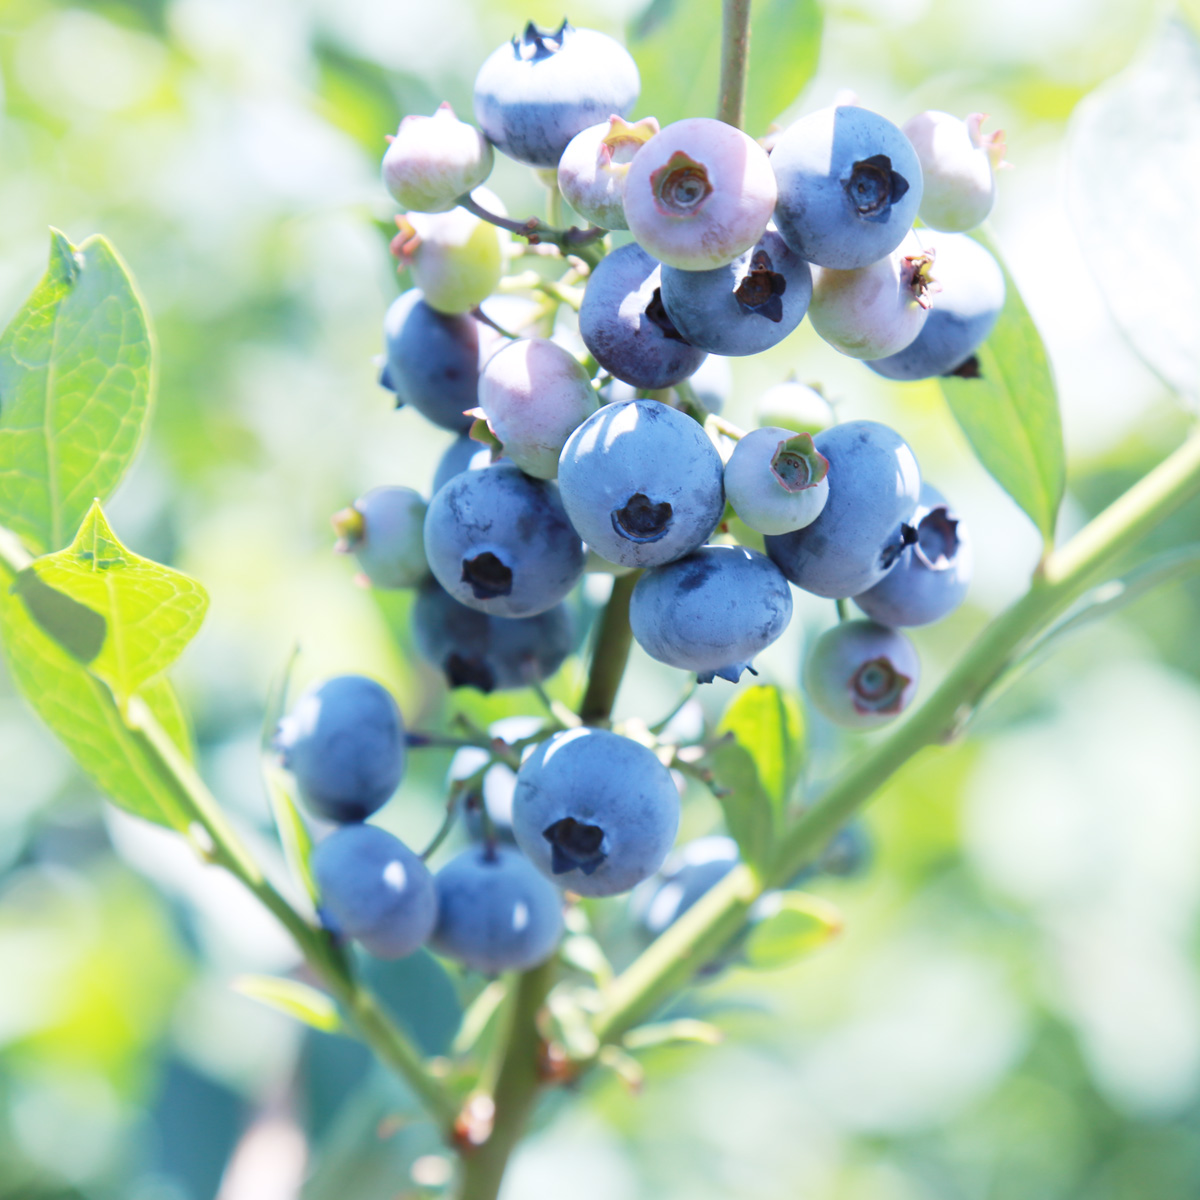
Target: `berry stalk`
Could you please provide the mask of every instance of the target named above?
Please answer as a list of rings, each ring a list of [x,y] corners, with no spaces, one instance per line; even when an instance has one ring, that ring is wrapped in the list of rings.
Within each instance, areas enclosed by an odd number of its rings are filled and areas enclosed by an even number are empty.
[[[640,572],[634,571],[614,578],[613,588],[601,618],[592,656],[587,688],[579,712],[582,722],[589,725],[608,724],[623,675],[632,641],[629,613],[630,598]]]
[[[743,123],[750,36],[750,0],[724,0],[722,16],[722,50],[717,119],[740,129]]]

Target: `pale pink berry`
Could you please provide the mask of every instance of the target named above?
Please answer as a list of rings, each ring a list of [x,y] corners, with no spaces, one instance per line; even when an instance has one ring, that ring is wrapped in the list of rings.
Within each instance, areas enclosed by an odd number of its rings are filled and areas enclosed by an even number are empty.
[[[643,249],[660,262],[684,270],[708,270],[726,265],[755,244],[764,233],[776,203],[777,187],[767,151],[743,132],[723,122],[706,118],[689,118],[668,126],[646,143],[631,162],[625,186],[625,214],[629,229]]]
[[[491,145],[480,131],[457,118],[448,103],[443,103],[431,117],[412,115],[404,117],[383,158],[382,173],[384,183],[396,201],[406,209],[427,213],[445,212],[455,207],[459,198],[486,180],[492,169],[494,153]]]
[[[936,276],[933,253],[922,250],[915,234],[911,232],[896,250],[882,260],[861,268],[850,270],[814,267],[813,293],[808,312],[813,328],[822,338],[840,352],[854,358],[868,360],[882,358],[902,350],[915,340],[926,321]]]
[[[623,200],[625,182],[633,156],[660,130],[657,120],[651,116],[631,124],[615,114],[608,121],[589,127],[574,137],[566,148],[557,168],[557,183],[563,195],[574,210],[587,220],[605,229],[627,229]]]
[[[924,189],[918,215],[926,225],[938,231],[961,232],[975,228],[984,221],[992,209],[995,198],[995,170],[1004,165],[1005,142],[1002,130],[985,136],[981,128],[986,116],[976,112],[963,120],[943,112],[931,110],[918,114],[905,123],[903,130],[915,149],[922,168]]]

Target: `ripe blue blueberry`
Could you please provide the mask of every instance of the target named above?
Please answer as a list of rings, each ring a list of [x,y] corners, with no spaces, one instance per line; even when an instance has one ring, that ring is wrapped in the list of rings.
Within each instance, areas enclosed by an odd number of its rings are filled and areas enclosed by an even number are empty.
[[[336,822],[361,822],[381,807],[393,794],[403,774],[405,755],[404,727],[400,711],[389,690],[370,678],[351,674],[338,676],[306,689],[278,726],[272,745],[281,753],[283,766],[294,775],[300,796],[314,814]]]
[[[629,890],[661,866],[675,838],[680,815],[679,796],[670,773],[649,749],[631,740],[605,730],[583,727],[554,734],[527,757],[518,772],[513,808],[514,831],[519,846],[539,870],[561,886],[586,896],[607,896]]]
[[[919,660],[911,641],[900,631],[866,620],[842,621],[821,635],[811,649],[803,671],[804,688],[812,703],[833,723],[847,728],[868,729],[890,721],[907,707],[916,692],[920,673]]]
[[[739,546],[718,545],[701,547],[678,561],[646,571],[635,585],[630,606],[630,622],[635,639],[654,659],[697,674],[699,683],[711,682],[717,676],[736,683],[745,669],[754,674],[753,657],[778,638],[792,617],[792,598],[784,574],[763,554]]]
[[[598,363],[616,378],[637,388],[658,389],[673,386],[697,370],[706,354],[686,341],[671,321],[661,300],[659,264],[634,242],[608,254],[591,273],[579,314],[579,331],[583,341]]]
[[[516,848],[501,844],[469,848],[441,868],[434,877],[438,903],[438,919],[430,942],[431,948],[476,970],[490,974],[508,970],[527,970],[551,957],[562,935],[562,897]]]
[[[334,549],[341,553],[353,553],[371,586],[379,588],[401,588],[418,586],[429,574],[424,550],[423,529],[427,505],[422,497],[412,489],[404,487],[381,487],[373,489],[354,501],[352,506],[336,514],[332,520],[340,539]]]
[[[897,561],[900,551],[917,536],[910,523],[917,505],[921,481],[917,462],[909,446],[893,429],[874,421],[854,421],[834,426],[813,438],[815,448],[828,460],[829,497],[819,516],[803,529],[765,538],[766,551],[793,584],[827,598],[847,598],[863,592],[881,580]]]
[[[670,562],[703,544],[717,526],[724,510],[723,469],[720,457],[700,425],[677,410],[652,399],[606,405],[576,429],[564,447],[559,464],[559,486],[569,519],[591,549],[607,560],[626,566],[647,566]]]
[[[486,613],[459,603],[432,579],[419,592],[411,613],[414,643],[421,656],[441,670],[450,688],[469,686],[486,693],[532,686],[545,680],[556,672],[571,649],[571,622],[566,607],[561,603],[531,617],[507,618]]]
[[[952,511],[942,495],[927,483],[922,485],[919,506],[913,520],[917,539],[903,550],[896,564],[886,577],[872,588],[854,598],[857,606],[871,619],[890,626],[917,626],[937,621],[956,609],[965,598],[971,576],[972,560],[971,544],[966,525]]]
[[[793,434],[790,429],[768,426],[749,432],[738,441],[726,464],[724,480],[727,499],[740,519],[751,529],[764,534],[782,534],[811,524],[824,508],[828,497],[828,462],[815,448],[811,434]]]
[[[412,288],[392,302],[385,317],[384,331],[386,362],[379,382],[396,393],[398,407],[408,403],[437,426],[457,431],[466,431],[474,420],[465,413],[477,404],[480,350],[479,323],[468,315],[448,315],[438,312],[425,303],[421,291]]]
[[[932,276],[940,288],[925,324],[914,341],[902,350],[887,357],[866,362],[874,372],[891,379],[907,381],[953,374],[969,378],[978,376],[979,368],[975,353],[991,333],[1003,308],[1005,296],[1004,274],[992,255],[982,246],[966,234],[936,232],[923,229],[919,231],[920,240],[937,254]]]
[[[684,843],[670,854],[660,871],[635,889],[630,899],[631,913],[640,928],[648,938],[656,938],[672,925],[705,894],[730,872],[740,859],[737,844],[732,838],[722,835],[712,835]]]
[[[340,827],[316,845],[311,863],[325,921],[340,935],[358,940],[367,951],[378,958],[401,958],[414,952],[428,941],[437,919],[437,903],[433,878],[420,857],[395,836],[376,826],[361,824]]]
[[[469,607],[500,617],[529,617],[548,610],[564,598],[584,572],[585,554],[579,536],[570,525],[555,483],[530,478],[509,463],[497,463],[480,471],[467,471],[454,477],[432,498],[426,517],[424,536],[430,568],[437,580],[453,597]]]
[[[896,125],[862,107],[843,105],[820,110],[796,121],[779,135],[770,155],[779,187],[774,219],[781,235],[800,256],[817,265],[845,270],[863,267],[886,256],[900,244],[916,217],[922,194],[921,166],[912,145]]]
[[[715,354],[735,357],[756,354],[777,344],[799,325],[808,308],[812,290],[812,274],[808,263],[795,254],[777,233],[769,230],[749,249],[728,264],[709,270],[686,270],[665,266],[661,270],[661,300],[675,328],[692,345]]]
[[[626,50],[612,38],[593,30],[572,28],[565,20],[556,31],[541,30],[530,21],[521,35],[492,52],[481,67],[475,80],[474,101],[476,119],[490,140],[509,157],[533,166],[556,167],[566,147],[577,134],[615,114],[627,117],[637,100],[641,84],[636,65]]]

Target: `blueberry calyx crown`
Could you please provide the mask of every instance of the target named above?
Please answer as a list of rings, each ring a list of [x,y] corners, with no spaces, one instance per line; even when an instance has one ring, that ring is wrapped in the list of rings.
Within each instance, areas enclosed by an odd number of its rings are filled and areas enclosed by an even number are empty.
[[[734,290],[734,296],[743,307],[776,323],[782,320],[783,312],[781,298],[786,290],[787,282],[783,275],[775,271],[769,254],[764,250],[758,250],[753,256],[748,270]]]
[[[844,185],[852,205],[860,216],[871,218],[885,217],[890,207],[901,199],[909,189],[908,181],[892,169],[890,158],[884,154],[878,154],[854,163]]]
[[[972,354],[956,367],[943,373],[945,377],[957,377],[965,379],[975,379],[982,378],[982,372],[979,359],[976,354]]]
[[[918,523],[914,553],[927,568],[934,570],[947,570],[952,566],[957,555],[960,543],[957,531],[959,519],[951,515],[947,506],[938,505],[925,514]]]
[[[466,686],[473,687],[486,694],[494,690],[495,684],[494,673],[486,663],[477,658],[470,657],[454,652],[447,656],[443,664],[443,672],[451,689]]]
[[[863,663],[854,674],[850,682],[854,708],[859,713],[893,714],[901,712],[904,689],[912,682],[911,678],[897,671],[888,657],[884,655]]]
[[[941,285],[931,275],[936,253],[930,248],[916,255],[905,256],[901,268],[903,281],[910,291],[915,302],[921,307],[927,310],[932,306],[932,294],[941,290]]]
[[[650,181],[656,208],[665,216],[689,217],[697,213],[713,190],[706,168],[682,151],[675,151],[664,165],[651,173]]]
[[[573,29],[565,17],[557,30],[542,30],[530,19],[521,35],[513,37],[511,42],[514,52],[518,58],[528,61],[546,58],[561,50],[566,33]]]
[[[575,869],[582,871],[585,875],[592,875],[608,857],[603,847],[605,835],[602,827],[581,822],[571,817],[564,817],[547,827],[542,834],[551,847],[551,866],[554,874],[563,874]]]
[[[661,331],[665,338],[682,342],[686,341],[671,320],[663,303],[660,287],[656,287],[649,302],[644,310],[646,318]]]
[[[670,527],[673,515],[672,505],[668,501],[656,502],[640,491],[630,496],[623,506],[612,511],[611,518],[613,527],[617,534],[631,541],[641,543],[657,541],[665,535]]]
[[[337,553],[348,553],[363,541],[366,535],[366,527],[363,515],[355,506],[349,506],[332,515],[331,523],[338,538],[334,548]]]
[[[512,588],[512,571],[497,555],[490,551],[484,551],[471,558],[462,560],[461,582],[468,583],[477,599],[490,599],[511,594]]]
[[[811,434],[802,433],[780,441],[770,465],[777,482],[788,492],[793,494],[817,485],[826,478],[829,467],[829,460],[816,450]]]

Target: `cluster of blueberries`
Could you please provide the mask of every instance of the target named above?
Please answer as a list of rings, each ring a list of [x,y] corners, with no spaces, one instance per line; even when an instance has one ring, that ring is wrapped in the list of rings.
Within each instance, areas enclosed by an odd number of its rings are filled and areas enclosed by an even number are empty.
[[[405,210],[393,248],[417,284],[388,308],[381,383],[435,424],[458,435],[438,465],[431,501],[406,487],[377,487],[334,518],[341,550],[353,552],[371,586],[416,588],[414,644],[454,685],[489,690],[537,685],[560,667],[572,643],[565,599],[587,570],[639,573],[628,612],[634,638],[651,657],[708,681],[738,679],[791,620],[791,584],[822,597],[853,600],[866,618],[841,621],[816,641],[803,668],[806,694],[832,722],[870,728],[903,712],[917,688],[919,660],[901,628],[939,620],[963,601],[971,569],[968,533],[942,494],[922,481],[915,455],[899,433],[875,421],[836,422],[821,396],[797,383],[773,389],[764,426],[745,433],[712,418],[687,382],[709,355],[742,356],[770,349],[808,317],[822,339],[898,381],[979,372],[977,353],[1004,306],[1004,272],[967,232],[991,211],[1003,137],[981,134],[982,120],[926,111],[900,127],[854,103],[836,103],[758,141],[720,120],[628,121],[640,88],[634,60],[610,37],[564,23],[554,32],[529,27],[485,61],[475,84],[476,129],[443,105],[432,117],[406,116],[383,158],[384,183]],[[562,927],[557,885],[584,896],[607,896],[641,886],[639,912],[666,912],[663,888],[687,898],[736,853],[705,846],[694,874],[687,855],[660,874],[677,832],[679,800],[670,772],[646,745],[603,729],[577,728],[518,739],[510,843],[492,835],[430,877],[421,860],[388,833],[362,823],[395,789],[403,764],[404,729],[392,698],[372,681],[348,675],[308,692],[282,724],[276,742],[311,808],[344,824],[317,847],[315,865],[330,922],[378,953],[405,953],[423,942],[482,970],[529,965],[550,953]],[[556,242],[566,273],[525,272],[526,329],[564,304],[578,311],[578,328],[546,337],[513,335],[480,307],[499,290],[514,232]],[[535,168],[589,225],[564,231],[511,220],[486,187],[496,150]]]

